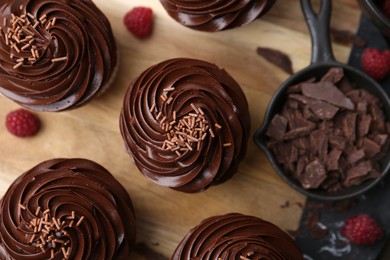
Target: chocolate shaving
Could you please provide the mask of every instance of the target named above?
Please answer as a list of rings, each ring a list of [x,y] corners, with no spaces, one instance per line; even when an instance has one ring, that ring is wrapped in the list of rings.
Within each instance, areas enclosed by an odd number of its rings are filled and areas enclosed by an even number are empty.
[[[362,48],[366,46],[367,44],[367,42],[358,36],[354,33],[350,31],[346,30],[342,30],[333,28],[331,28],[331,32],[332,40],[337,43],[345,45],[354,44],[358,47]]]
[[[302,84],[302,93],[306,96],[314,99],[326,101],[336,106],[348,109],[353,110],[355,106],[351,100],[345,96],[343,92],[342,92],[335,86],[330,82],[319,82],[317,83],[308,83]]]
[[[277,66],[281,69],[287,73],[291,75],[293,74],[292,63],[288,55],[278,50],[269,48],[259,47],[257,49],[257,54],[261,56],[267,60],[269,62]]]

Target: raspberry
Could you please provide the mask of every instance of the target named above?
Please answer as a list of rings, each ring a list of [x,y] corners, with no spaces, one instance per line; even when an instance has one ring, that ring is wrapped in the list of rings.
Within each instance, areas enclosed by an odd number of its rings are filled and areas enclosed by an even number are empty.
[[[6,117],[6,127],[10,133],[14,134],[15,136],[22,137],[32,136],[32,135],[36,134],[39,128],[40,124],[40,120],[32,113],[31,112],[24,109],[16,109],[18,110],[11,111]]]
[[[389,74],[390,70],[390,52],[389,50],[383,51],[380,50],[375,48],[367,48],[363,51],[360,62],[364,71],[364,72],[376,80],[381,80],[383,79]]]
[[[341,232],[351,243],[359,245],[366,245],[373,244],[381,239],[384,233],[382,228],[375,219],[370,216],[366,214],[361,214],[347,219],[341,231]]]
[[[123,20],[126,27],[133,35],[139,38],[144,38],[148,37],[151,33],[152,29],[153,17],[153,12],[151,8],[145,7],[136,7],[131,10],[124,16],[124,20]]]

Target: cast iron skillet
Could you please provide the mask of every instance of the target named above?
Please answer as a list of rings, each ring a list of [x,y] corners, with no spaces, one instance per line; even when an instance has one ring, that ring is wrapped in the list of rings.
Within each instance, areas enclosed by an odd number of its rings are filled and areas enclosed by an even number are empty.
[[[370,189],[381,180],[390,169],[390,154],[381,160],[382,178],[368,180],[360,185],[353,186],[343,190],[331,193],[324,190],[316,189],[304,189],[298,181],[286,174],[283,168],[277,161],[272,151],[267,147],[266,142],[267,138],[265,134],[269,124],[274,115],[280,112],[286,100],[286,90],[289,86],[294,85],[314,77],[320,79],[331,67],[340,67],[344,69],[344,74],[351,82],[356,83],[359,88],[364,89],[368,91],[380,99],[383,104],[383,108],[387,119],[390,119],[390,100],[379,84],[362,72],[354,68],[336,61],[331,48],[329,30],[332,0],[321,0],[321,7],[317,14],[313,9],[312,0],[301,0],[301,6],[311,35],[312,43],[312,51],[311,64],[306,68],[296,73],[283,83],[275,93],[272,98],[268,106],[264,119],[262,127],[256,133],[254,138],[257,145],[263,149],[277,173],[293,188],[309,197],[322,200],[339,200],[353,197],[363,193]]]

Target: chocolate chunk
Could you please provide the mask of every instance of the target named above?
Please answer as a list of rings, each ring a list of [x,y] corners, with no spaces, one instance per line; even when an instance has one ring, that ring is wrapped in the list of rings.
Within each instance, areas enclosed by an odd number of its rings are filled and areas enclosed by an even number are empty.
[[[298,101],[290,98],[290,99],[287,100],[286,105],[291,108],[293,109],[297,109],[299,108],[299,104]]]
[[[381,146],[385,145],[388,139],[388,135],[386,134],[377,134],[374,138],[373,140],[378,144]]]
[[[280,143],[276,145],[273,148],[274,151],[277,156],[278,161],[286,166],[286,167],[291,165],[293,163],[298,159],[298,149],[294,147],[291,143]],[[291,169],[293,168],[289,167],[287,168]],[[293,169],[294,171],[296,170],[294,169]]]
[[[289,97],[291,99],[293,99],[303,104],[309,104],[312,99],[310,99],[303,95],[299,94],[290,94]]]
[[[361,90],[359,89],[353,89],[349,91],[344,94],[355,103],[360,102],[358,101],[362,100],[361,95]]]
[[[339,179],[334,177],[328,177],[321,185],[322,188],[326,190],[328,190],[334,187],[334,185],[338,184],[339,183]]]
[[[356,166],[352,168],[347,171],[345,180],[344,181],[344,185],[347,187],[360,184],[364,178],[366,176],[370,173],[369,172],[373,170],[372,163],[371,161],[363,161]]]
[[[373,119],[372,126],[373,131],[377,131],[383,133],[385,133],[386,132],[385,119],[384,113],[382,109],[377,105],[379,104],[372,104],[371,107],[371,114]]]
[[[337,112],[338,112],[339,108],[330,104],[329,103],[317,100],[317,101],[310,102],[309,106],[310,106],[311,111],[313,111],[314,115],[318,118],[320,119],[329,120],[333,118]]]
[[[286,141],[287,140],[292,139],[299,137],[308,135],[315,127],[315,125],[314,124],[310,122],[311,123],[306,126],[300,127],[298,127],[287,132],[284,137]]]
[[[305,150],[309,150],[310,148],[309,138],[307,137],[302,137],[298,138],[291,140],[292,145],[294,145],[297,149],[305,151]]]
[[[306,166],[304,171],[302,175],[301,175],[299,179],[302,185],[305,189],[313,189],[318,188],[321,184],[326,178],[327,176],[325,168],[318,159],[315,159],[315,160],[311,162]]]
[[[345,77],[339,81],[338,86],[341,91],[345,94],[350,91],[354,89],[355,89],[354,83],[353,85],[349,80],[347,80],[349,79]]]
[[[372,119],[371,115],[365,114],[364,114],[360,116],[360,120],[359,121],[357,130],[358,136],[358,137],[362,137],[366,136],[369,132],[371,127]]]
[[[297,164],[296,172],[295,172],[293,177],[296,179],[299,179],[304,171],[306,166],[309,162],[309,160],[308,156],[304,156],[306,155],[299,157]]]
[[[364,158],[366,154],[365,153],[363,149],[358,149],[360,150],[354,150],[353,152],[349,153],[348,157],[347,159],[348,163],[352,165],[356,163],[360,160]]]
[[[287,94],[291,94],[296,93],[300,94],[302,92],[301,85],[303,83],[313,83],[317,80],[314,77],[313,78],[309,78],[309,79],[303,82],[299,83],[295,85],[289,86],[286,91]]]
[[[266,134],[267,136],[275,138],[277,140],[283,140],[285,133],[287,128],[288,120],[282,116],[278,115],[275,115],[272,119],[267,130]]]
[[[377,104],[381,103],[380,102],[378,98],[367,91],[363,89],[360,90],[361,94],[361,98],[365,100],[367,100],[370,105]]]
[[[325,130],[314,130],[310,135],[310,140],[311,152],[316,156],[318,156],[321,162],[324,162],[327,154],[328,146],[328,138],[327,134]]]
[[[341,80],[344,76],[344,72],[342,68],[340,68],[334,67],[336,68],[331,68],[321,79],[320,81],[324,82],[325,81],[330,82],[334,84],[335,84]]]
[[[291,127],[292,125],[291,130],[290,130],[284,135],[284,139],[287,140],[292,139],[303,136],[307,135],[315,128],[315,124],[303,118],[304,117],[300,118],[295,117],[295,121],[290,123]]]
[[[308,105],[303,105],[302,108],[303,113],[303,117],[308,120],[315,123],[319,123],[318,122],[320,119],[314,115],[314,114]]]
[[[361,113],[363,114],[367,114],[368,108],[368,101],[366,100],[359,100],[356,104],[356,111]]]
[[[308,83],[302,84],[302,93],[306,96],[311,98],[328,102],[339,107],[345,108],[351,110],[353,110],[355,106],[353,102],[347,97],[335,86],[330,82],[320,82],[316,83]]]
[[[336,134],[329,136],[329,141],[330,145],[334,148],[336,148],[340,150],[344,150],[346,146],[346,138],[340,135],[334,135]]]
[[[368,158],[372,158],[380,153],[381,149],[380,145],[375,142],[376,141],[371,140],[368,138],[363,138],[363,149],[367,157]]]
[[[289,56],[282,52],[278,50],[269,48],[258,47],[257,50],[257,54],[258,54],[264,58],[269,62],[277,66],[284,71],[289,74],[293,74],[292,64],[290,59]]]
[[[341,154],[342,156],[342,151],[336,148],[333,148],[329,154],[328,154],[326,162],[326,167],[328,171],[332,171],[340,169],[339,168],[339,161]]]
[[[348,111],[344,111],[340,113],[335,117],[335,126],[340,129],[342,130],[343,134],[347,139],[349,142],[353,143],[356,139],[356,129],[357,113]]]

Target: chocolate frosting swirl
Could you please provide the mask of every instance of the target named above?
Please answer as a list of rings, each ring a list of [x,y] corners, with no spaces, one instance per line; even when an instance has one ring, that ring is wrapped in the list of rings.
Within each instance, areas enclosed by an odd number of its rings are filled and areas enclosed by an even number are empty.
[[[121,184],[103,167],[91,161],[84,159],[53,159],[39,164],[16,179],[6,192],[0,203],[0,259],[49,259],[51,255],[50,242],[46,244],[45,250],[33,245],[37,242],[29,243],[33,233],[29,227],[32,220],[43,214],[38,208],[50,211],[51,217],[59,218],[58,224],[64,221],[62,229],[65,233],[55,233],[56,238],[63,241],[69,241],[69,259],[128,259],[130,246],[135,242],[135,219],[132,204],[128,194]],[[63,259],[63,255],[58,242],[53,259]],[[75,222],[81,222],[78,226],[70,224],[70,218],[73,210],[75,215]],[[36,214],[37,210],[41,213]]]
[[[296,260],[303,259],[303,255],[295,243],[294,240],[278,227],[271,223],[256,217],[235,213],[224,215],[211,217],[205,220],[199,225],[191,230],[180,243],[172,256],[171,260],[188,260],[192,259],[205,260],[218,260],[243,259],[250,259],[289,260],[293,259]]]
[[[202,31],[212,32],[241,26],[247,24],[260,16],[266,14],[276,1],[276,0],[206,0],[196,0],[192,1],[184,0],[160,0],[160,1],[170,16],[180,23],[190,28]]]
[[[157,184],[185,192],[199,192],[214,184],[222,183],[231,177],[236,171],[239,163],[245,154],[250,127],[250,119],[246,97],[237,82],[224,70],[208,62],[192,59],[178,58],[165,61],[151,67],[142,73],[130,86],[125,96],[120,118],[120,129],[128,152],[143,175]],[[196,114],[196,110],[203,113],[204,125],[208,125],[212,129],[203,134],[204,140],[197,136],[199,142],[192,143],[190,139],[186,145],[191,146],[191,150],[180,152],[165,147],[164,143],[168,142],[167,135],[176,136],[177,123],[190,115]],[[166,121],[170,131],[163,130],[161,122]],[[211,130],[215,133],[212,138]],[[166,97],[166,101],[161,97]]]
[[[84,104],[99,92],[102,88],[108,84],[117,62],[117,50],[109,22],[105,16],[91,0],[2,0],[0,6],[0,21],[1,29],[0,50],[0,92],[21,105],[31,109],[45,111],[58,111],[78,107]],[[17,43],[12,36],[8,41],[6,35],[12,27],[13,15],[21,19],[20,25],[28,30],[21,30],[22,34],[18,36]],[[30,33],[31,32],[34,40],[29,47],[22,49],[30,40],[22,42]],[[31,52],[32,46],[40,53],[35,59]],[[65,57],[65,60],[55,62],[51,60]],[[19,51],[12,47],[13,40]],[[19,59],[23,59],[21,66],[18,65]],[[34,26],[37,21],[38,25]]]

